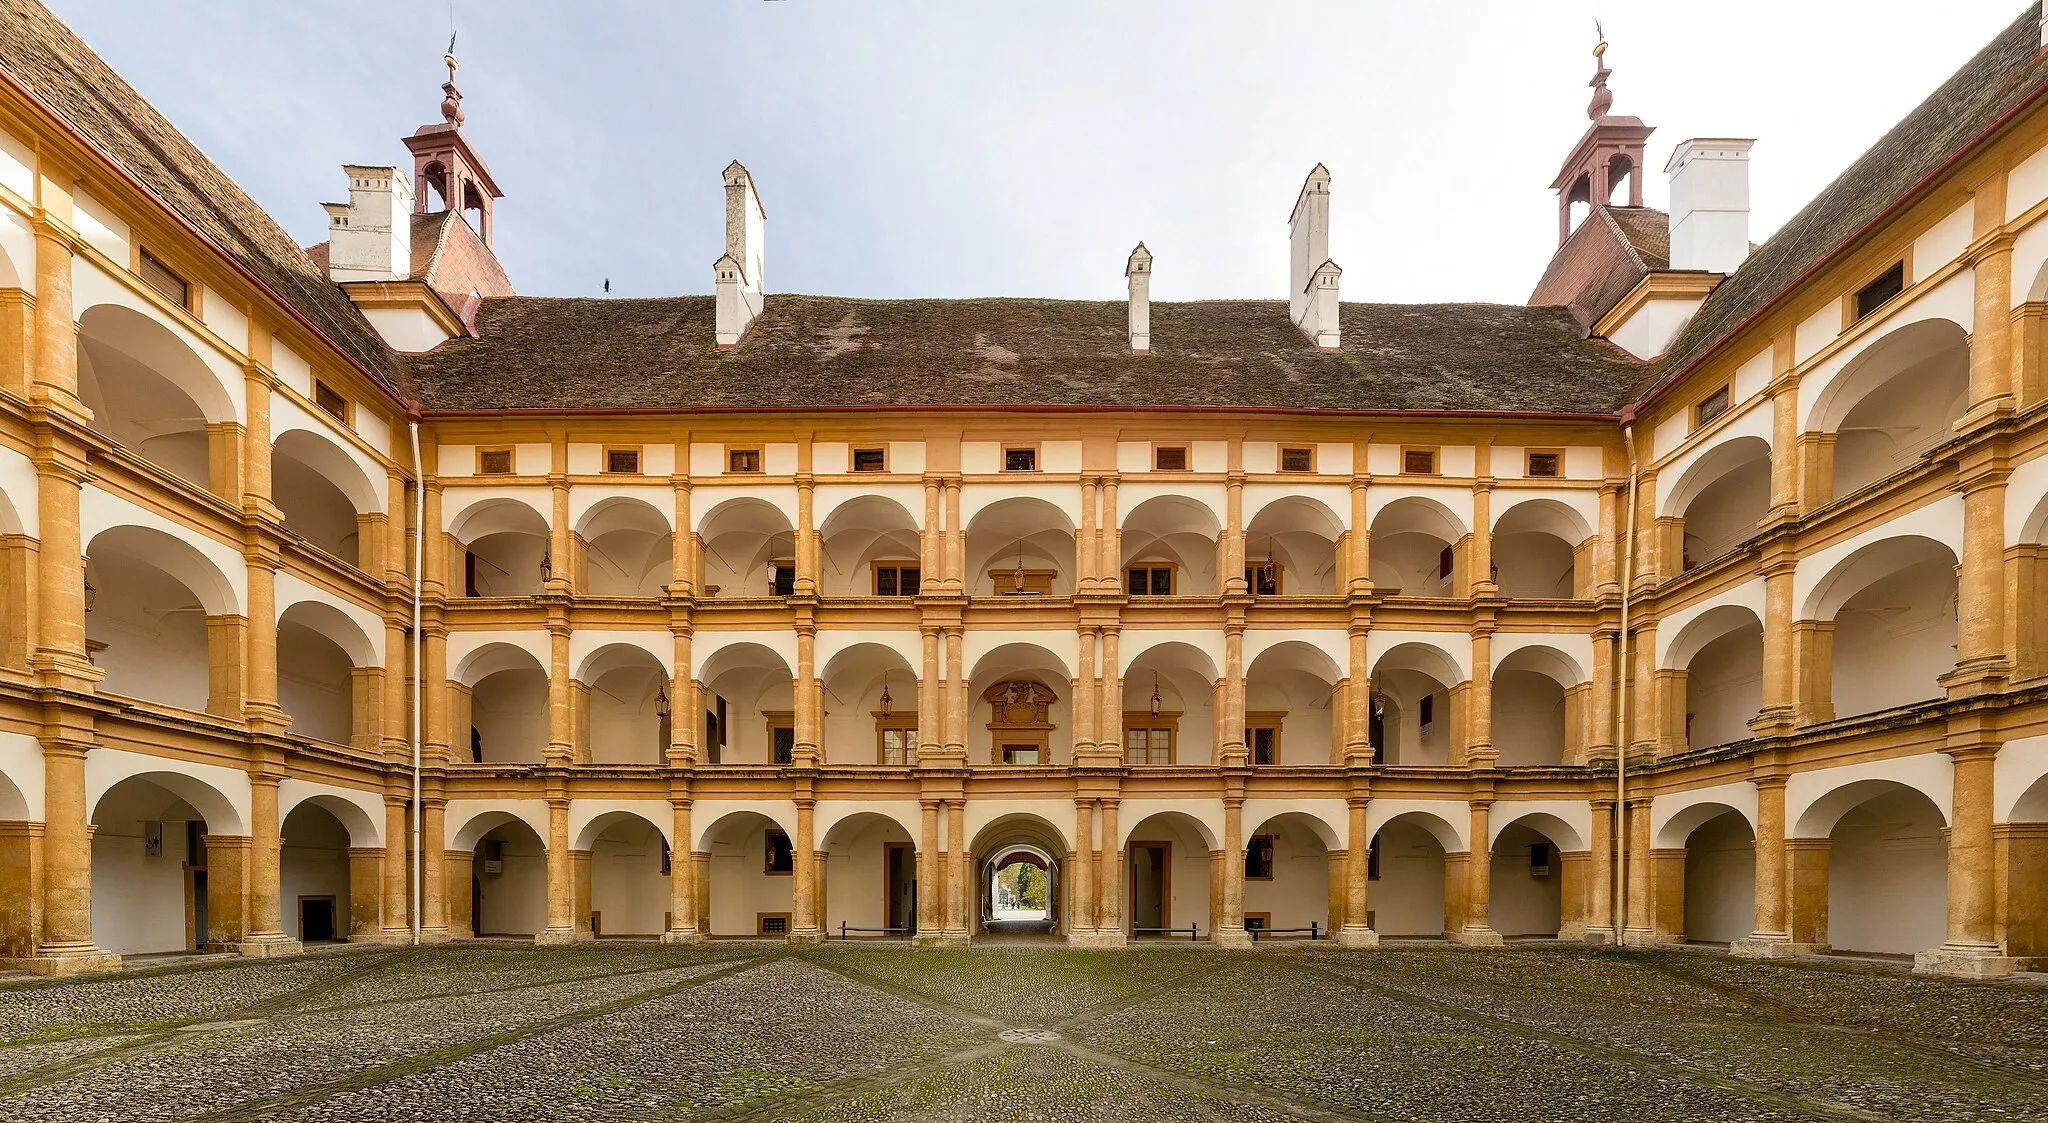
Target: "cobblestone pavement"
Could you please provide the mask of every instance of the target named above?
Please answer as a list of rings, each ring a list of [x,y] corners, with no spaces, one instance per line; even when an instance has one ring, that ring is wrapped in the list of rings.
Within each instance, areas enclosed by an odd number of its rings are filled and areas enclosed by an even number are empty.
[[[2048,986],[1935,982],[1871,967],[1746,962],[1709,954],[1525,946],[1502,950],[1265,948],[1243,953],[1180,946],[1089,952],[1030,946],[947,951],[733,942],[686,949],[628,942],[559,949],[488,943],[420,949],[341,949],[295,959],[175,964],[116,976],[0,983],[0,1120],[530,1120],[543,1119],[1040,1120],[1872,1120],[2048,1120]]]

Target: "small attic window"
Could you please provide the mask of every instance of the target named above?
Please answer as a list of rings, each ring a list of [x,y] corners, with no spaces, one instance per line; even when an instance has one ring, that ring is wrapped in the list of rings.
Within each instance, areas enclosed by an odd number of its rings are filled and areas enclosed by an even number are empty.
[[[1694,407],[1693,425],[1695,429],[1706,424],[1727,411],[1732,403],[1730,387],[1724,384],[1701,399]]]
[[[1856,293],[1854,319],[1858,321],[1866,317],[1904,290],[1903,261],[1894,264],[1882,274]]]
[[[182,308],[190,309],[190,285],[183,277],[152,254],[146,248],[140,251],[139,277],[150,287],[166,298]]]
[[[1183,445],[1161,445],[1154,448],[1154,469],[1158,471],[1186,471],[1188,467],[1188,448]]]
[[[513,450],[509,448],[484,448],[477,451],[477,474],[482,475],[510,475],[514,472]]]
[[[609,447],[604,450],[604,472],[608,474],[639,474],[641,470],[641,450],[636,447]]]
[[[1525,475],[1531,478],[1556,478],[1561,476],[1562,454],[1559,450],[1529,450],[1527,453]]]
[[[851,471],[858,473],[878,473],[887,471],[886,448],[880,447],[854,448],[851,452]]]
[[[1409,475],[1434,475],[1438,473],[1437,452],[1436,448],[1411,448],[1403,448],[1402,459],[1402,473]]]
[[[1005,472],[1036,472],[1038,468],[1038,448],[1031,446],[1012,446],[1004,448],[1002,465]]]
[[[1283,447],[1279,449],[1278,468],[1280,472],[1314,472],[1314,451],[1312,447]]]
[[[324,382],[315,381],[315,403],[318,408],[346,424],[349,420],[348,402],[345,396]]]

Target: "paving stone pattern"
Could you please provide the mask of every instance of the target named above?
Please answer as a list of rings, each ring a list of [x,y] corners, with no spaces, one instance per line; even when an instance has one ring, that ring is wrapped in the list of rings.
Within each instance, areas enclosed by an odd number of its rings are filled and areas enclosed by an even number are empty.
[[[1712,954],[1526,946],[1499,950],[1274,948],[1243,952],[1168,947],[1092,952],[1018,946],[947,951],[734,942],[687,948],[626,942],[558,949],[491,943],[418,949],[352,948],[287,960],[176,963],[109,977],[0,983],[0,1120],[616,1120],[635,1119],[918,1120],[1500,1120],[2048,1120],[2048,986],[1931,981],[1876,967],[1739,961]]]

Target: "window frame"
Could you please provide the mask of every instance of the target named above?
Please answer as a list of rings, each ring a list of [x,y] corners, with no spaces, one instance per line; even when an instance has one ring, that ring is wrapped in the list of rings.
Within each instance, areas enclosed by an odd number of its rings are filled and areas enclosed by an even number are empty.
[[[792,918],[790,913],[757,913],[757,936],[787,936],[791,930]],[[771,921],[780,921],[781,931],[771,931],[769,926]]]
[[[1245,568],[1246,591],[1249,596],[1277,596],[1284,595],[1284,565],[1276,559],[1269,559],[1259,562],[1247,561]],[[1260,592],[1254,575],[1260,569],[1270,569],[1272,574],[1272,591],[1268,593]]]
[[[601,447],[600,474],[607,475],[633,476],[644,475],[645,460],[642,445],[605,445]],[[613,468],[612,458],[614,454],[631,454],[634,466],[630,472]]]
[[[1152,471],[1157,472],[1188,472],[1193,470],[1192,447],[1185,443],[1161,443],[1155,442],[1152,446]],[[1166,453],[1178,453],[1181,459],[1181,466],[1176,468],[1168,467],[1160,463],[1161,456]]]
[[[182,272],[170,264],[146,246],[138,245],[134,273],[143,286],[161,298],[187,312],[196,315],[194,298],[198,287]],[[181,293],[168,292],[151,279],[150,266],[178,283],[183,288]]]
[[[795,740],[794,719],[794,711],[762,711],[760,715],[766,724],[768,737],[768,764],[772,767],[786,767],[794,763]],[[791,743],[790,761],[777,761],[775,741],[777,732],[784,729],[789,730]]]
[[[918,711],[898,711],[884,716],[879,710],[870,712],[876,723],[876,761],[879,765],[895,767],[914,767],[917,762],[917,749],[919,718]],[[909,734],[904,749],[904,761],[892,762],[887,759],[886,734],[891,732],[905,732]]]
[[[1526,448],[1524,452],[1524,478],[1535,479],[1565,479],[1565,451],[1561,448]],[[1555,470],[1547,474],[1535,472],[1536,457],[1552,457]]]
[[[1024,443],[1006,442],[1000,446],[998,470],[1002,473],[1026,474],[1043,472],[1042,450],[1037,442]],[[1031,457],[1031,468],[1013,468],[1008,464],[1012,452],[1028,452]]]
[[[1020,571],[1016,566],[1002,569],[989,569],[987,574],[991,581],[995,596],[1008,597],[1051,596],[1053,583],[1057,576],[1057,570],[1026,567],[1020,570],[1024,575],[1026,588],[1020,592],[1015,590],[1016,576]],[[1042,584],[1042,588],[1034,587]]]
[[[1283,732],[1285,711],[1248,711],[1245,715],[1244,739],[1246,747],[1248,764],[1253,767],[1277,767],[1283,764]],[[1257,760],[1254,732],[1269,728],[1272,732],[1272,760],[1262,765]]]
[[[793,876],[795,854],[794,843],[790,836],[778,826],[772,825],[764,829],[763,876]],[[775,869],[776,849],[773,838],[781,836],[790,858],[790,869]]]
[[[871,596],[897,598],[916,597],[922,595],[921,562],[914,560],[893,560],[870,562]],[[885,593],[880,590],[881,574],[885,569],[895,573],[896,592]],[[917,574],[918,592],[902,592],[904,573]]]
[[[1182,715],[1180,711],[1162,711],[1158,714],[1142,713],[1128,713],[1124,715],[1122,745],[1124,762],[1127,767],[1157,768],[1174,766],[1177,762],[1178,744],[1178,724]],[[1164,731],[1167,738],[1165,761],[1132,761],[1131,756],[1130,735],[1139,729],[1148,733]],[[1145,751],[1148,756],[1157,751],[1148,735]]]
[[[1400,476],[1419,476],[1442,477],[1442,469],[1441,446],[1402,445],[1401,452]],[[1427,470],[1417,470],[1410,467],[1410,456],[1427,456],[1429,465]]]
[[[1179,595],[1177,563],[1158,561],[1142,561],[1133,563],[1124,567],[1124,592],[1126,596],[1143,596],[1150,597]],[[1130,578],[1132,573],[1141,570],[1147,573],[1146,584],[1148,592],[1140,593],[1130,592]],[[1163,593],[1150,591],[1159,571],[1166,571],[1168,590]]]
[[[871,445],[850,446],[848,453],[848,474],[887,474],[889,470],[889,449],[887,444]],[[864,468],[859,465],[862,453],[877,453],[880,457],[880,465],[870,468]]]
[[[1312,444],[1306,445],[1282,445],[1277,446],[1275,468],[1276,472],[1288,474],[1312,474],[1316,472],[1316,446]],[[1306,454],[1307,466],[1299,468],[1288,468],[1287,463],[1289,452],[1298,452]]]
[[[516,446],[476,446],[476,476],[516,476],[518,472]],[[486,457],[499,453],[505,454],[507,467],[503,472],[490,470],[486,465]]]
[[[1846,326],[1862,322],[1885,308],[1902,295],[1908,286],[1907,267],[1906,259],[1902,257],[1873,274],[1861,285],[1846,295]],[[1889,282],[1896,273],[1898,287],[1867,307],[1863,304],[1865,295]]]
[[[797,567],[794,558],[783,559],[777,558],[769,561],[769,588],[766,595],[772,598],[787,598],[795,595],[794,584],[797,577]],[[780,588],[781,583],[780,576],[783,570],[788,570],[790,590],[785,593]]]
[[[1692,422],[1691,431],[1696,432],[1723,416],[1731,412],[1734,404],[1732,383],[1724,382],[1695,399],[1689,410]],[[1706,412],[1708,405],[1718,398],[1722,401],[1719,408],[1710,413]]]
[[[325,380],[314,378],[313,403],[317,410],[347,427],[353,427],[353,403],[348,397]],[[339,408],[330,408],[323,396],[330,396]]]
[[[760,444],[726,444],[724,448],[723,475],[766,475],[765,446]],[[734,458],[736,454],[740,455],[751,454],[755,459],[755,467],[751,469],[734,468]]]

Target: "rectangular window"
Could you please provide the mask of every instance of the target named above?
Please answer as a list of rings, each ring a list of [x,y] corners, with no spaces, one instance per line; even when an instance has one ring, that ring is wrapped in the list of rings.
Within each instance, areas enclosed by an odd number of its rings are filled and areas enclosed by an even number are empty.
[[[1859,291],[1855,297],[1855,320],[1862,320],[1904,290],[1903,261],[1894,264],[1882,274]]]
[[[1003,472],[1034,472],[1038,470],[1038,450],[1034,447],[1005,447],[1003,455]]]
[[[641,470],[641,453],[639,448],[606,448],[604,452],[604,472],[608,474],[639,474]]]
[[[1003,744],[1002,749],[1002,763],[1008,765],[1037,765],[1041,763],[1041,746],[1034,744]]]
[[[892,597],[898,596],[913,597],[919,595],[921,584],[921,570],[917,564],[879,563],[873,567],[873,595]]]
[[[1402,474],[1419,475],[1437,475],[1437,450],[1430,448],[1408,448],[1403,450]]]
[[[512,448],[479,448],[477,455],[477,475],[511,475],[514,471],[514,457]]]
[[[793,847],[787,834],[780,829],[770,827],[765,832],[764,874],[793,874]]]
[[[1369,845],[1368,854],[1368,880],[1379,880],[1381,876],[1381,856],[1380,841],[1378,837],[1374,837]]]
[[[1250,752],[1252,766],[1270,766],[1279,764],[1280,731],[1278,726],[1253,726],[1247,729],[1246,739]]]
[[[886,727],[878,729],[879,743],[879,763],[886,765],[903,766],[914,765],[916,761],[917,730],[914,726],[904,727]]]
[[[1174,593],[1174,567],[1167,565],[1141,565],[1128,568],[1126,574],[1127,594],[1134,596],[1168,596]]]
[[[1248,592],[1255,596],[1271,596],[1279,594],[1281,588],[1279,563],[1268,561],[1249,564],[1245,571],[1245,579]]]
[[[145,284],[181,308],[190,309],[190,285],[183,277],[152,254],[146,248],[140,251],[140,264],[139,275]]]
[[[1695,428],[1704,425],[1727,411],[1731,404],[1730,386],[1723,385],[1701,399],[1694,407],[1693,423]]]
[[[756,447],[727,447],[727,474],[759,474],[764,471],[763,449]]]
[[[1552,850],[1550,844],[1546,842],[1539,842],[1531,844],[1530,857],[1530,875],[1539,877],[1548,876],[1552,863]]]
[[[1418,725],[1425,729],[1433,724],[1434,718],[1434,694],[1422,696],[1418,706]]]
[[[763,936],[786,936],[790,929],[790,914],[765,914],[757,914],[757,934]]]
[[[349,420],[348,399],[326,383],[315,381],[315,403],[318,408],[346,424]]]
[[[1187,446],[1154,446],[1154,469],[1158,471],[1184,471],[1188,469],[1189,461],[1189,452]]]
[[[1314,472],[1314,451],[1312,447],[1282,447],[1279,451],[1279,472]]]
[[[1526,456],[1525,475],[1530,478],[1556,478],[1562,476],[1562,452],[1554,450],[1529,450]]]
[[[1127,763],[1134,766],[1171,765],[1174,728],[1170,725],[1141,725],[1126,727]]]
[[[784,766],[792,764],[795,744],[793,724],[771,724],[769,731],[771,744],[771,764]]]
[[[1244,878],[1248,880],[1272,880],[1274,876],[1275,845],[1272,836],[1261,834],[1253,837],[1247,846],[1245,856]]]
[[[1439,553],[1439,579],[1449,579],[1454,572],[1455,560],[1454,547],[1446,546]]]
[[[881,473],[887,470],[886,449],[881,447],[853,448],[851,455],[851,470],[856,473]]]
[[[772,562],[770,569],[770,588],[769,595],[776,597],[789,597],[794,595],[794,583],[796,571],[793,561]]]

